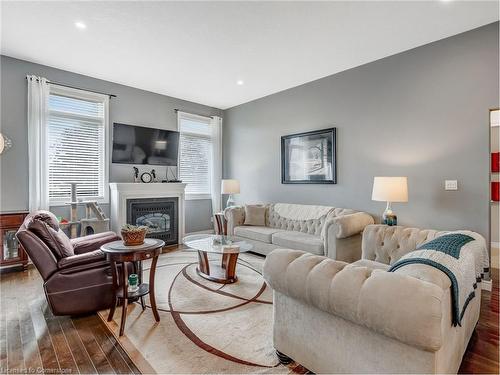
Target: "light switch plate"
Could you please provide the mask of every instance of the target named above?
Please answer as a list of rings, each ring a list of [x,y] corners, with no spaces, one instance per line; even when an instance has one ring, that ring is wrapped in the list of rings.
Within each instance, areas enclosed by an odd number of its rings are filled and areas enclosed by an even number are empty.
[[[451,191],[455,191],[458,190],[458,184],[457,180],[445,180],[445,190]]]

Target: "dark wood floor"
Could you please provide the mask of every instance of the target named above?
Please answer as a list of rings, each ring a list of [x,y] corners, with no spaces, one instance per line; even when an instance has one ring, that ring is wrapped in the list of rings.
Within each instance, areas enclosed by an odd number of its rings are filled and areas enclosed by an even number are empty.
[[[35,373],[140,373],[107,328],[96,315],[78,318],[56,317],[51,314],[45,301],[40,275],[31,266],[28,271],[1,273],[0,278],[1,307],[0,312],[0,373],[20,373],[24,372]],[[483,292],[481,318],[472,337],[459,373],[499,373],[499,290],[498,286],[499,276],[497,270],[493,275],[493,292]]]
[[[458,373],[472,373],[476,374],[491,373],[497,374],[500,373],[499,362],[499,299],[499,269],[493,269],[492,274],[492,293],[483,291],[480,318],[475,331],[472,336],[460,368]]]
[[[96,315],[77,318],[53,316],[48,308],[43,291],[41,278],[34,268],[30,267],[28,271],[4,273],[0,274],[1,309],[0,320],[0,373],[20,373],[109,374],[118,373],[123,374],[140,373],[127,355],[107,328]]]

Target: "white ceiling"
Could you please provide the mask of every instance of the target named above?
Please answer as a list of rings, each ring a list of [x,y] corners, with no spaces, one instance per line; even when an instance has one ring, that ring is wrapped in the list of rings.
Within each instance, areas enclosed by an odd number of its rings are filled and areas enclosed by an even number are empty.
[[[192,2],[78,2],[74,1],[56,2],[2,2],[1,29],[1,53],[10,56],[224,109],[360,65],[378,59],[499,20],[498,1],[436,1],[362,2]],[[88,25],[84,31],[74,27],[76,20]],[[244,80],[244,85],[236,85],[237,80]]]

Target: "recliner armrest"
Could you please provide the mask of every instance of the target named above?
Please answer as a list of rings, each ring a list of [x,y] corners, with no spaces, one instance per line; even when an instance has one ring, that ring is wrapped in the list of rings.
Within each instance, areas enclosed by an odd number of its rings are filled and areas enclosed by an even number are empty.
[[[90,235],[85,236],[73,239],[71,239],[75,254],[81,254],[97,250],[103,245],[110,242],[120,240],[122,239],[115,233],[111,231],[106,232]]]
[[[58,261],[58,266],[59,270],[73,269],[76,267],[80,270],[89,268],[96,267],[108,264],[105,254],[100,250],[96,250],[84,253],[63,258]]]

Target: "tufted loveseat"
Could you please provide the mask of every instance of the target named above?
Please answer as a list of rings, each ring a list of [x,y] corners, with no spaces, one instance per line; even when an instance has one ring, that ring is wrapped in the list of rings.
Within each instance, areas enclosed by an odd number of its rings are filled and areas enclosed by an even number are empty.
[[[273,290],[273,341],[282,361],[291,358],[315,373],[457,373],[465,350],[479,318],[482,288],[478,287],[464,314],[460,325],[454,326],[452,320],[450,280],[444,272],[424,264],[412,264],[401,268],[396,272],[386,272],[390,265],[421,244],[449,232],[377,225],[369,225],[364,229],[362,241],[362,259],[350,264],[295,250],[277,249],[267,256],[264,266],[264,278]],[[468,246],[468,251],[474,252],[474,267],[482,263],[486,242],[482,236],[474,232],[466,231],[474,240]]]
[[[361,233],[365,226],[374,222],[373,218],[367,213],[348,209],[323,206],[280,203],[266,205],[266,215],[265,226],[250,226],[244,225],[245,219],[245,207],[231,207],[225,210],[225,217],[227,221],[227,230],[228,234],[251,243],[254,247],[253,251],[265,255],[277,248],[287,248],[307,251],[307,252],[349,262],[359,259],[361,255]]]

